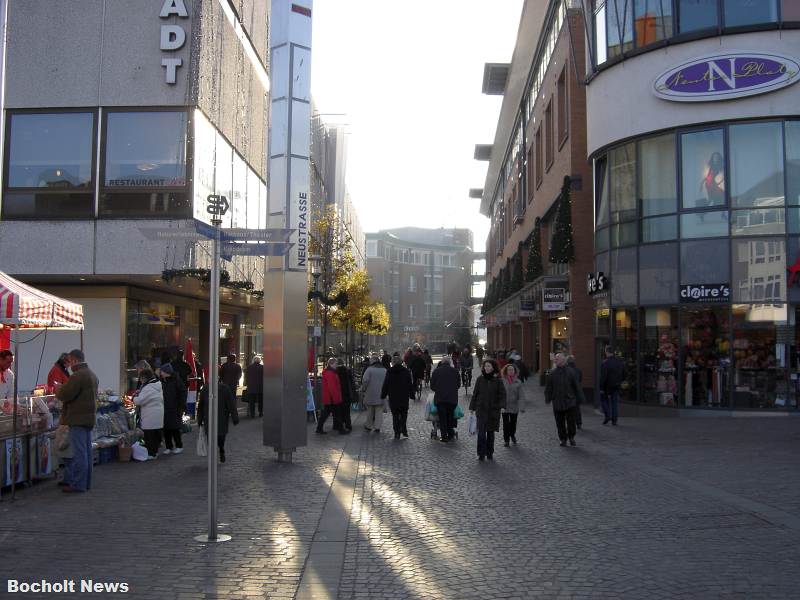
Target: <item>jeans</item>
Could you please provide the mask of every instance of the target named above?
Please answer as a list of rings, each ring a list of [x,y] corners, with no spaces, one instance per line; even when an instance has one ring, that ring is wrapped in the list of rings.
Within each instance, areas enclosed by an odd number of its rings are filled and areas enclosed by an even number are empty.
[[[143,430],[144,438],[144,442],[150,456],[155,456],[158,454],[158,450],[161,444],[162,429],[153,429],[151,430]]]
[[[91,427],[69,426],[69,435],[73,456],[65,461],[65,482],[72,488],[81,491],[88,491],[91,487],[91,480],[93,465]]]
[[[504,440],[507,444],[513,436],[515,439],[517,425],[518,413],[512,413],[504,412],[502,416],[503,420],[503,432]]]
[[[456,422],[454,417],[455,405],[446,403],[440,403],[436,405],[439,422],[442,440],[452,439],[454,437]]]
[[[407,421],[408,409],[392,409],[393,427],[394,433],[396,436],[403,435],[408,435],[407,430]]]
[[[575,407],[572,407],[565,410],[553,410],[557,427],[559,439],[564,443],[568,438],[573,439],[576,434]]]
[[[479,457],[487,456],[492,458],[494,451],[494,442],[495,434],[494,430],[488,430],[484,429],[479,426],[477,433],[477,452]]]
[[[369,429],[373,429],[380,430],[383,418],[383,412],[384,408],[382,404],[380,405],[366,405],[366,421],[365,426]]]
[[[167,449],[172,450],[174,441],[174,448],[183,448],[181,434],[181,428],[173,429],[164,428],[163,432],[164,440],[165,445]]]
[[[619,390],[614,390],[609,393],[605,393],[601,392],[601,402],[602,408],[606,421],[610,419],[613,423],[617,423],[618,417]]]
[[[259,416],[263,416],[263,393],[247,393],[248,409],[248,413],[251,418],[255,418],[255,409],[257,405],[258,407]]]

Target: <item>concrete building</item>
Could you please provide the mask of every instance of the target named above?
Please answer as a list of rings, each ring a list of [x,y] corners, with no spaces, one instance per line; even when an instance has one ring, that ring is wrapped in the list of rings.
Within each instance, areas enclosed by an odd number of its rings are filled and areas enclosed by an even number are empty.
[[[465,229],[427,229],[412,227],[404,227],[367,234],[367,267],[372,283],[372,295],[386,306],[391,318],[390,334],[376,341],[389,351],[402,350],[416,342],[436,353],[444,352],[449,342],[471,343],[474,331],[474,315],[471,303],[471,266],[474,259],[472,231]]]
[[[592,214],[591,169],[586,157],[585,88],[583,84],[585,35],[582,11],[575,3],[556,0],[546,1],[525,1],[511,64],[486,64],[483,93],[505,95],[493,144],[476,147],[476,158],[490,161],[484,188],[470,193],[481,198],[480,212],[492,219],[487,245],[486,270],[487,292],[484,302],[484,320],[488,329],[487,342],[490,349],[517,348],[535,372],[550,368],[554,352],[567,351],[575,355],[585,374],[583,384],[590,389],[594,384],[595,350],[593,344],[591,302],[584,292],[586,275],[592,268]],[[567,206],[573,230],[574,260],[568,263],[550,262],[557,219],[560,206]],[[529,271],[532,247],[538,237],[542,272]]]
[[[195,221],[209,223],[205,198],[210,194],[226,195],[231,205],[222,227],[267,227],[268,36],[269,2],[250,0],[71,0],[9,0],[6,66],[5,129],[0,230],[0,268],[21,279],[84,305],[86,318],[85,350],[103,388],[126,391],[131,385],[132,366],[139,358],[158,359],[162,352],[174,351],[190,339],[204,364],[208,355],[208,291],[199,278],[210,266],[209,243],[149,239],[140,228],[195,228]],[[246,257],[223,263],[232,283],[221,294],[220,353],[235,352],[243,359],[261,348],[262,299],[244,289],[263,290],[264,258]],[[40,340],[25,347],[26,358],[20,361],[22,390],[33,387],[41,348]],[[45,366],[53,362],[60,351],[77,345],[76,338],[50,331],[43,354]]]

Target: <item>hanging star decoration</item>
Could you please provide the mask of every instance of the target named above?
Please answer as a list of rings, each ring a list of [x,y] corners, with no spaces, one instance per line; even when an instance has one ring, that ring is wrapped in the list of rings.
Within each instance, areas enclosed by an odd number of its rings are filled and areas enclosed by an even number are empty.
[[[794,264],[788,267],[787,269],[791,274],[789,279],[788,286],[790,288],[792,287],[797,277],[800,272],[800,256],[799,254]]]

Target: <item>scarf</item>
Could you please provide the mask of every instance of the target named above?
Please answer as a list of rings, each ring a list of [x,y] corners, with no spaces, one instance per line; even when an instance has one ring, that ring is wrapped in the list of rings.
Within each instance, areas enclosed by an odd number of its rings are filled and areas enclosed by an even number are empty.
[[[489,373],[483,372],[482,374],[485,379],[490,380],[494,379],[494,371],[493,371]]]
[[[507,380],[509,384],[512,384],[515,378],[514,376],[507,376]]]

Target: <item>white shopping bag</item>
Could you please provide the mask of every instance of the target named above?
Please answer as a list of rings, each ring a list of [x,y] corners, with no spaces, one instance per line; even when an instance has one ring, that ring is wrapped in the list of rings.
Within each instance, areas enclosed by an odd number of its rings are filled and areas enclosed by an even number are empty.
[[[475,414],[470,414],[468,421],[468,430],[470,435],[475,435],[477,432],[477,419]]]
[[[207,456],[208,449],[207,446],[207,441],[206,437],[202,428],[198,428],[198,433],[196,445],[196,451],[198,456],[205,457]]]
[[[132,459],[136,461],[148,461],[148,453],[147,448],[140,443],[138,441],[132,445]]]

